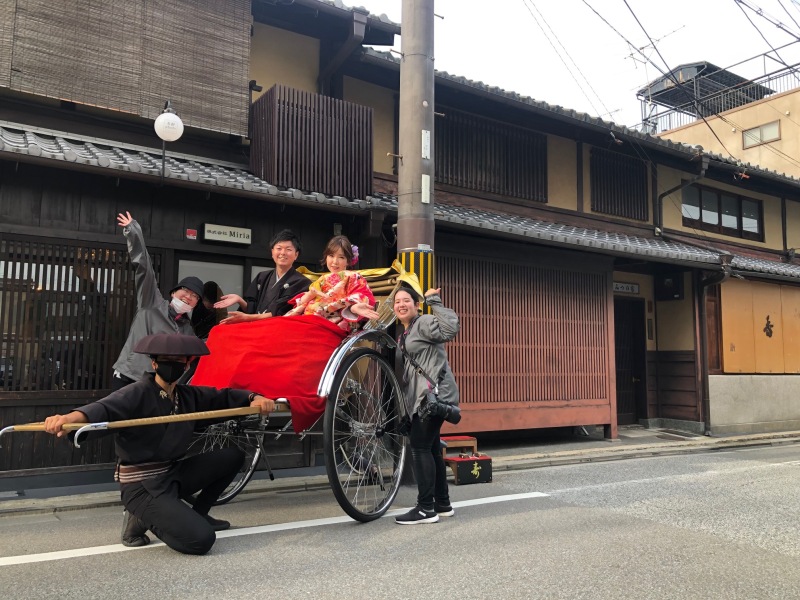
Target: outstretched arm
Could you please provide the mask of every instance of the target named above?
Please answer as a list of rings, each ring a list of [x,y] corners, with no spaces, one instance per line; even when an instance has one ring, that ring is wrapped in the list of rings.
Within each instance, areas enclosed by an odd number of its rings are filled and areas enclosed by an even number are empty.
[[[117,216],[118,223],[123,229],[123,234],[126,238],[130,259],[136,268],[135,281],[137,296],[137,304],[138,308],[153,306],[162,300],[149,254],[147,251],[141,227],[132,217],[128,211]]]

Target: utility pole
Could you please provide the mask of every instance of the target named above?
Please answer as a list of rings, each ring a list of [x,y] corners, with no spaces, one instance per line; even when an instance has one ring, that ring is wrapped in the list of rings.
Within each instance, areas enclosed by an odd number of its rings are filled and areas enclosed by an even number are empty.
[[[434,284],[434,262],[433,257],[435,229],[434,224],[434,131],[434,0],[402,0],[402,15],[399,124],[398,214],[397,238],[398,258],[406,270],[418,275],[423,292]]]

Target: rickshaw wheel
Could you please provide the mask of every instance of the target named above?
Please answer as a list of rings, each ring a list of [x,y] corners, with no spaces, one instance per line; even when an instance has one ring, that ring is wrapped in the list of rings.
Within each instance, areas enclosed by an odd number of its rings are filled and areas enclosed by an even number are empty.
[[[399,431],[400,417],[403,413],[403,394],[392,367],[377,351],[367,348],[357,348],[344,358],[336,375],[327,401],[323,424],[323,441],[327,475],[336,500],[349,516],[360,522],[369,522],[382,516],[391,505],[399,489],[406,453],[405,439]]]
[[[256,414],[242,419],[232,419],[217,423],[213,423],[196,432],[189,449],[189,455],[209,452],[223,448],[234,447],[238,448],[246,454],[241,468],[227,488],[221,494],[214,504],[218,506],[226,503],[238,495],[251,479],[261,457],[261,446],[259,442],[263,443],[264,433],[264,428],[261,417]]]

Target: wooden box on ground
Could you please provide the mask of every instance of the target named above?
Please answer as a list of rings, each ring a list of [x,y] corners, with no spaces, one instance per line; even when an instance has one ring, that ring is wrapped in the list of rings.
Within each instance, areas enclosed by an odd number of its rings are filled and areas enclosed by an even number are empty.
[[[445,462],[453,471],[455,485],[474,483],[492,482],[492,458],[478,452],[476,438],[469,436],[449,436],[440,438],[448,445],[442,448],[443,455]],[[448,451],[459,449],[459,456],[448,456]]]

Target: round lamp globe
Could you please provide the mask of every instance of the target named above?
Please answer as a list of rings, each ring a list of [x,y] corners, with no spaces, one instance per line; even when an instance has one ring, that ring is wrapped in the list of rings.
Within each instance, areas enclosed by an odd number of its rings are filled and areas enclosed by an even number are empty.
[[[159,138],[167,142],[172,142],[178,140],[182,135],[184,130],[184,126],[181,119],[174,113],[168,112],[164,112],[157,117],[154,123],[154,129]]]

